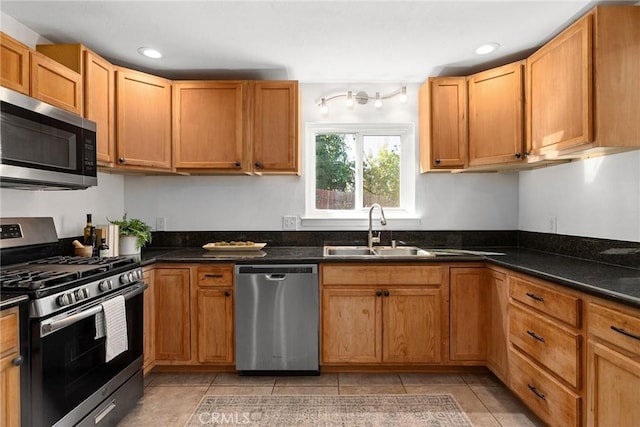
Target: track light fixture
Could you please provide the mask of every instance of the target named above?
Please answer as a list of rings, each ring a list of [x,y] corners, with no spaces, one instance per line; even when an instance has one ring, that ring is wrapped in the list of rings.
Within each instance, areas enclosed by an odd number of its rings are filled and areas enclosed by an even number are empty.
[[[338,94],[327,97],[323,97],[317,105],[318,105],[322,114],[328,114],[328,103],[345,97],[345,106],[348,108],[353,108],[355,102],[362,105],[367,104],[369,100],[374,100],[374,106],[378,109],[382,108],[384,100],[400,95],[400,102],[405,103],[407,102],[407,93],[406,86],[402,86],[402,87],[392,92],[382,96],[379,91],[375,93],[375,97],[370,97],[365,91],[360,91],[355,94],[350,90],[345,93]]]

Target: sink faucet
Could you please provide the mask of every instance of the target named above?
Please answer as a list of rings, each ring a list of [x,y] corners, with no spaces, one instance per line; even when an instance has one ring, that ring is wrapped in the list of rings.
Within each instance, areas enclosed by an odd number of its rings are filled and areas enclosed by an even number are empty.
[[[368,239],[368,247],[371,248],[373,247],[373,243],[380,243],[380,232],[378,232],[377,236],[373,237],[372,216],[373,208],[377,207],[379,208],[381,217],[380,216],[380,221],[382,225],[386,225],[386,220],[382,206],[377,203],[371,205],[369,212],[369,216]]]

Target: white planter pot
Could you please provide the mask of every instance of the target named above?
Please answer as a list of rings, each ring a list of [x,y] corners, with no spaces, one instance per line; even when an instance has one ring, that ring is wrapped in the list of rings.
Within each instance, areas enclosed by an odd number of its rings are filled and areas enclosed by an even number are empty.
[[[130,236],[124,235],[126,236],[120,236],[119,241],[119,255],[135,255],[140,254],[140,247],[137,247],[137,236]]]

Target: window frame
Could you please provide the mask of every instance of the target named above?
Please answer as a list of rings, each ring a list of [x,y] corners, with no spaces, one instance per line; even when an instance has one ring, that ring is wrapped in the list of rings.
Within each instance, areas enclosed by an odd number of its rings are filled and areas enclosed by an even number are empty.
[[[388,219],[403,219],[416,220],[415,207],[415,172],[416,168],[415,147],[415,124],[409,123],[307,123],[305,129],[306,148],[305,161],[306,172],[305,189],[305,214],[302,218],[303,224],[323,226],[361,224],[362,220],[368,221],[369,207],[356,208],[352,210],[339,210],[317,209],[315,205],[316,195],[316,135],[337,133],[338,134],[352,133],[357,134],[356,139],[361,139],[366,135],[374,136],[395,135],[400,136],[400,207],[384,207],[385,214]],[[362,184],[361,180],[356,179],[356,183]],[[356,163],[361,159],[356,158]],[[360,163],[358,167],[363,167]]]

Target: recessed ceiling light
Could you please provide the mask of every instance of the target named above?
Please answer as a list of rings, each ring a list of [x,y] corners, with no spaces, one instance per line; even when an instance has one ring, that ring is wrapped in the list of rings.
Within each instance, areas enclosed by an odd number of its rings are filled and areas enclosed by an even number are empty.
[[[139,53],[144,56],[149,58],[156,59],[162,58],[162,54],[159,51],[152,48],[142,47],[141,46],[138,50]]]
[[[475,50],[475,53],[479,55],[485,55],[490,53],[498,49],[500,46],[499,44],[494,42],[490,42],[482,45]]]

